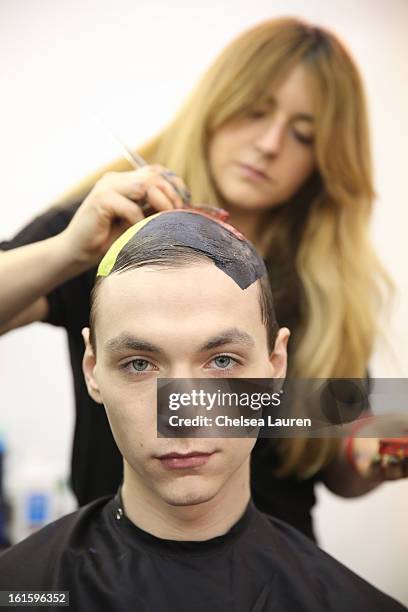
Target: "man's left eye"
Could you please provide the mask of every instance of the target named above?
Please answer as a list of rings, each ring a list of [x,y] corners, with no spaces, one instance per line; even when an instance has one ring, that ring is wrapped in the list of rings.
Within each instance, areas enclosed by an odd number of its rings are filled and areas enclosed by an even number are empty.
[[[218,369],[228,369],[235,366],[237,363],[237,361],[231,357],[227,355],[219,355],[213,359],[208,363],[213,364],[214,364],[214,367]]]

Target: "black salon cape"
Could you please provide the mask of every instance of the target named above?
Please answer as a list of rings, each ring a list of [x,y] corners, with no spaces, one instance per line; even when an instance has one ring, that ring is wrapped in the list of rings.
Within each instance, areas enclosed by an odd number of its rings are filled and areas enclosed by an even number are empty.
[[[47,322],[66,329],[73,377],[76,413],[71,468],[71,482],[73,490],[81,506],[103,495],[114,495],[122,481],[122,458],[114,441],[104,409],[90,398],[86,388],[82,371],[83,341],[81,334],[82,327],[89,325],[90,293],[95,279],[96,269],[91,269],[54,289],[47,297],[49,305],[49,314]],[[272,475],[280,460],[273,440],[258,440],[252,453],[251,484],[252,496],[257,507],[264,512],[271,514],[288,522],[310,537],[314,537],[311,511],[315,503],[314,486],[320,475],[300,481],[294,477],[277,478]],[[76,203],[65,207],[53,207],[34,219],[11,240],[0,242],[0,250],[9,250],[57,235],[66,228],[80,203]],[[297,315],[293,310],[296,306],[281,298],[276,305],[280,324],[288,326],[292,329]]]
[[[322,551],[307,538],[285,523],[262,514],[250,502],[242,518],[225,535],[201,542],[183,542],[159,539],[138,528],[119,511],[120,501],[116,498],[102,498],[44,528],[0,556],[0,590],[53,590],[70,592],[70,609],[76,612],[358,612],[399,612],[405,608],[367,583]]]

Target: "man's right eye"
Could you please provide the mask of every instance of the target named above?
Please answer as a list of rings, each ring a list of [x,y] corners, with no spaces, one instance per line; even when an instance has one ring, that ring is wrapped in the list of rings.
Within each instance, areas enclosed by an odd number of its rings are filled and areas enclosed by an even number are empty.
[[[121,365],[121,369],[122,368],[127,372],[131,374],[141,375],[142,374],[158,370],[158,368],[152,363],[146,359],[142,358],[137,358],[126,362]]]

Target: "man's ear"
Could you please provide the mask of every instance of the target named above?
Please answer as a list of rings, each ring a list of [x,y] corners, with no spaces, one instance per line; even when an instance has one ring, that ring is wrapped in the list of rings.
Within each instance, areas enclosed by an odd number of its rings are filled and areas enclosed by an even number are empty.
[[[101,395],[97,381],[95,377],[96,357],[90,341],[90,331],[88,327],[82,328],[82,335],[84,340],[85,348],[82,363],[82,367],[89,395],[90,395],[95,402],[102,404]]]
[[[283,378],[286,376],[287,364],[287,345],[290,334],[289,328],[282,327],[284,328],[280,328],[276,338],[274,348],[270,356],[270,363],[271,363],[273,372],[272,375],[275,378]]]

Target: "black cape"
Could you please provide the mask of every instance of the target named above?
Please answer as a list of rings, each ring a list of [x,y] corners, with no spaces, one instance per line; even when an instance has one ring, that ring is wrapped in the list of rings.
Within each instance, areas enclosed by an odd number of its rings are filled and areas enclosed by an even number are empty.
[[[49,525],[7,551],[0,556],[0,590],[62,590],[70,592],[70,609],[79,612],[348,612],[399,612],[405,608],[367,583],[321,550],[305,536],[283,522],[260,513],[251,502],[240,520],[225,535],[201,542],[173,541],[160,539],[138,528],[121,511],[120,496],[111,499],[102,498]]]

